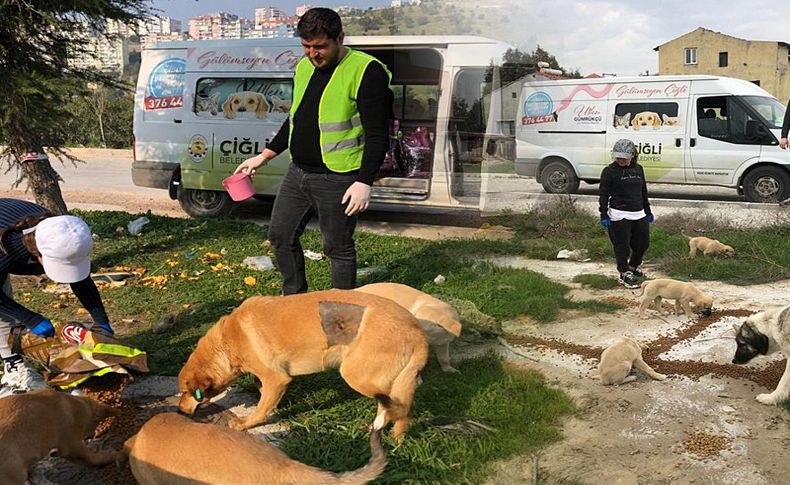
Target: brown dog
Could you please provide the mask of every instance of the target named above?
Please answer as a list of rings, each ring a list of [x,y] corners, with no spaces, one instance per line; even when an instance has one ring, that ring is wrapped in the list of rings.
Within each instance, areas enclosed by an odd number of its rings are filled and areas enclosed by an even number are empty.
[[[450,305],[428,294],[403,284],[395,283],[374,283],[355,289],[363,292],[380,296],[391,299],[411,312],[418,320],[428,339],[430,346],[434,347],[439,362],[444,372],[460,372],[451,366],[449,355],[449,343],[460,335],[462,327],[457,311]]]
[[[380,430],[372,430],[370,439],[371,457],[367,465],[357,470],[340,474],[326,471],[294,461],[274,446],[246,433],[211,424],[197,423],[183,416],[173,413],[164,413],[155,416],[145,423],[138,433],[125,443],[123,453],[128,456],[132,474],[141,485],[226,483],[241,484],[364,484],[374,479],[382,473],[386,465],[386,459],[379,437]]]
[[[690,248],[689,257],[692,258],[696,256],[697,251],[701,251],[704,256],[722,255],[727,256],[734,256],[735,252],[734,248],[728,245],[724,244],[717,240],[701,236],[697,237],[690,237],[683,235],[688,239]]]
[[[666,376],[655,371],[642,359],[642,345],[634,339],[627,337],[621,337],[618,341],[603,351],[600,360],[598,368],[599,372],[599,377],[603,385],[617,385],[626,383],[636,380],[636,376],[631,374],[632,366],[640,370],[652,378],[658,380],[665,380]]]
[[[114,462],[116,452],[91,452],[83,440],[93,437],[98,424],[106,418],[119,413],[117,409],[104,405],[86,397],[75,396],[46,389],[6,397],[0,400],[0,484],[24,484],[28,477],[28,471],[38,461],[48,456],[51,450],[57,449],[59,456],[68,460],[96,466]]]
[[[639,312],[640,318],[645,318],[645,311],[652,301],[655,303],[655,307],[661,315],[663,313],[662,298],[675,299],[675,313],[679,315],[681,307],[687,316],[692,316],[692,311],[689,303],[693,303],[696,309],[706,315],[711,315],[713,299],[701,291],[692,283],[678,281],[670,279],[656,279],[644,281],[641,285],[641,290],[638,296],[642,296],[639,308]]]
[[[353,389],[380,402],[376,420],[380,428],[394,420],[393,437],[400,439],[408,426],[414,393],[420,374],[427,360],[428,346],[425,335],[414,316],[392,300],[351,290],[329,290],[286,296],[249,298],[229,315],[223,318],[202,337],[179,374],[180,410],[191,415],[200,403],[220,393],[245,372],[250,372],[260,379],[260,400],[255,410],[249,417],[229,422],[232,428],[242,430],[264,423],[280,400],[293,376],[309,374],[339,366],[340,374]]]

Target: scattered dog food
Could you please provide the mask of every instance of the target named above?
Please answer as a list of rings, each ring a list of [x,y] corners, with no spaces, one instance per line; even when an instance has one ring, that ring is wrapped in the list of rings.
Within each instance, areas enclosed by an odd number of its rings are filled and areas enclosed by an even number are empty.
[[[697,456],[699,458],[704,459],[717,456],[724,450],[728,448],[733,441],[730,437],[718,435],[714,435],[703,432],[696,431],[687,435],[683,442],[684,448],[690,453]]]

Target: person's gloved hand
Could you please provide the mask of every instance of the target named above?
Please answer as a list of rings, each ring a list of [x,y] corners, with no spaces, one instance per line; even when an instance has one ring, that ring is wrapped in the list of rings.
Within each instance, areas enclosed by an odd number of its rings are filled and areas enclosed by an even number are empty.
[[[110,335],[114,335],[114,332],[109,323],[99,323],[101,324],[96,324],[95,323],[94,328],[98,328],[106,332]]]
[[[653,214],[649,214],[647,217],[647,219],[648,223],[652,224],[654,222],[655,218]]]
[[[46,319],[44,319],[30,329],[32,333],[40,337],[54,337],[55,330],[51,322]]]
[[[606,229],[609,229],[610,223],[610,219],[608,218],[604,218],[600,220],[600,225]]]

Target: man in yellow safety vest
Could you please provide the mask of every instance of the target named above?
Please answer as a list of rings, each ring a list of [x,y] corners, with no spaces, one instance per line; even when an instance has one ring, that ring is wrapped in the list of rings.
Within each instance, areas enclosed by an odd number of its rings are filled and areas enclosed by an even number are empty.
[[[256,170],[285,149],[290,148],[291,163],[278,191],[273,208],[269,230],[269,239],[275,251],[278,268],[283,277],[283,294],[306,292],[308,288],[305,272],[304,256],[300,238],[310,218],[317,214],[323,241],[323,253],[331,260],[333,288],[352,289],[356,284],[356,251],[353,237],[359,213],[368,208],[372,183],[388,149],[388,122],[392,112],[392,93],[389,88],[390,74],[385,65],[372,56],[343,46],[344,35],[340,16],[329,8],[313,8],[306,12],[296,27],[305,55],[296,67],[292,105],[289,116],[277,134],[260,154],[241,163],[235,171],[253,175]]]

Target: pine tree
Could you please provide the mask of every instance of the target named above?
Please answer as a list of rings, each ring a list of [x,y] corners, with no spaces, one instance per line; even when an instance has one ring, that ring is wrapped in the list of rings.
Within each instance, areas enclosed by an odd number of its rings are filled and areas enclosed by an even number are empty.
[[[104,32],[107,21],[116,21],[130,26],[154,13],[148,0],[70,0],[66,2],[46,0],[0,0],[0,79],[3,83],[4,99],[0,106],[0,162],[21,172],[38,203],[55,213],[62,214],[67,211],[58,183],[58,176],[45,156],[27,156],[32,153],[43,154],[45,147],[62,162],[64,158],[74,163],[78,160],[63,150],[63,144],[68,137],[67,128],[76,114],[68,109],[70,99],[89,93],[89,86],[122,86],[116,78],[87,68],[79,68],[68,62],[69,57],[92,53],[89,32]]]

